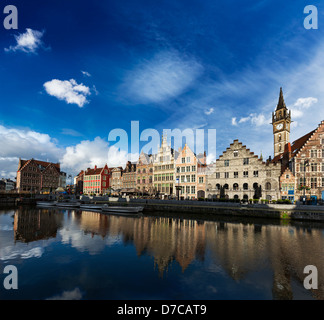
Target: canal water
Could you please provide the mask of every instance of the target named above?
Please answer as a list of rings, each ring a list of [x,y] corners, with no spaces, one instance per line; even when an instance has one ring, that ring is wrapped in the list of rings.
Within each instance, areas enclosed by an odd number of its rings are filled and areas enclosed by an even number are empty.
[[[230,299],[324,299],[324,224],[302,222],[295,224],[273,220],[262,222],[255,220],[226,221],[221,219],[211,221],[155,216],[119,216],[78,210],[24,208],[11,210],[0,210],[0,300],[7,299],[111,299],[115,300],[150,299],[197,299],[201,300]],[[3,285],[6,275],[3,271],[6,265],[16,266],[18,274],[18,290],[6,290]],[[304,268],[308,265],[316,266],[318,273],[318,289],[304,289]]]

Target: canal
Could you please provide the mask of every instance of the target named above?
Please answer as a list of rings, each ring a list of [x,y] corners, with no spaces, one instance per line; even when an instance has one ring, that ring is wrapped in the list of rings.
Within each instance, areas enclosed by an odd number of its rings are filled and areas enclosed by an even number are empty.
[[[324,299],[324,223],[278,221],[272,219],[268,221],[239,219],[226,220],[225,218],[210,219],[169,216],[119,216],[78,210],[25,208],[0,210],[0,300],[11,299],[85,299],[142,300],[149,299],[192,300],[259,299],[263,300],[280,299]],[[7,265],[16,266],[18,274],[18,290],[6,290],[3,285],[6,275],[2,272]],[[318,274],[318,289],[304,289],[304,280],[307,275],[302,272],[307,265],[317,266]]]

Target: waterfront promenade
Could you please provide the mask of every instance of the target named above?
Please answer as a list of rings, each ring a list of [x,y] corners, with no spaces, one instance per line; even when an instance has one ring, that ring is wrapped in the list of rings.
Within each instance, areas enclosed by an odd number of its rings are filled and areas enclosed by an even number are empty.
[[[81,202],[92,204],[103,204],[131,206],[144,206],[144,214],[157,213],[163,214],[167,213],[178,214],[190,214],[194,218],[198,215],[203,215],[207,217],[221,216],[260,218],[264,218],[286,220],[299,220],[324,222],[324,206],[320,205],[315,206],[311,205],[281,204],[256,204],[224,202],[203,201],[183,200],[170,200],[123,198],[109,197],[81,197]],[[39,195],[34,198],[2,198],[0,202],[0,207],[7,206],[36,205]],[[49,200],[54,200],[53,195]]]

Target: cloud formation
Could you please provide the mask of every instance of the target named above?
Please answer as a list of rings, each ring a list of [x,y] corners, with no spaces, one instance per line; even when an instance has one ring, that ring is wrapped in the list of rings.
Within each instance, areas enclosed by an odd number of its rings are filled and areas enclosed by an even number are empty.
[[[126,76],[126,80],[122,86],[122,92],[128,92],[129,99],[134,99],[140,103],[159,103],[171,98],[175,98],[180,95],[193,84],[196,79],[202,72],[202,66],[195,60],[181,57],[177,52],[163,52],[158,54],[148,61],[146,60],[140,63]]]
[[[52,80],[47,82],[43,85],[45,89],[48,94],[55,97],[60,100],[62,100],[69,104],[77,104],[80,108],[90,102],[86,99],[91,93],[89,87],[82,84],[78,84],[74,79],[66,80],[62,81],[57,79]]]
[[[211,108],[207,110],[206,109],[204,113],[207,115],[212,115],[210,114],[214,113],[214,108]]]
[[[35,54],[40,47],[44,47],[42,40],[41,40],[44,34],[45,33],[40,31],[29,29],[31,28],[26,28],[26,32],[21,34],[17,35],[14,36],[17,44],[4,49],[7,52],[12,52],[21,51],[27,53],[33,53]]]
[[[29,129],[24,129],[10,128],[0,125],[0,148],[1,152],[0,163],[0,175],[3,177],[12,178],[16,177],[16,173],[18,166],[19,156],[23,159],[28,159],[35,158],[53,161],[53,162],[57,162],[62,150],[56,145],[56,141],[47,134],[40,133]]]
[[[287,108],[291,110],[293,120],[294,119],[301,118],[304,116],[304,112],[318,102],[318,99],[313,97],[309,97],[307,98],[299,98],[294,104],[294,105],[289,108]]]

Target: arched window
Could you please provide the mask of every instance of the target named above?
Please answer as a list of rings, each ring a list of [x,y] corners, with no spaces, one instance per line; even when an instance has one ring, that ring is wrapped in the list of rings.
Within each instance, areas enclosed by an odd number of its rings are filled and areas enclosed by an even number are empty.
[[[238,195],[234,195],[234,199],[237,200],[239,199],[239,196]]]
[[[224,189],[229,189],[229,188],[228,184],[225,184],[224,187]]]
[[[220,184],[216,184],[216,189],[219,190],[220,190]]]
[[[271,190],[271,183],[269,182],[267,182],[265,187],[267,191],[268,190]]]
[[[238,190],[239,189],[239,185],[236,183],[234,183],[233,186],[233,190]]]
[[[253,189],[257,189],[258,187],[258,183],[254,183],[253,185]]]
[[[248,200],[248,195],[245,194],[243,197],[244,200]]]
[[[248,190],[248,183],[244,183],[243,185],[243,189],[246,190]]]
[[[280,142],[282,138],[281,135],[282,134],[279,134],[278,139],[279,143]]]

